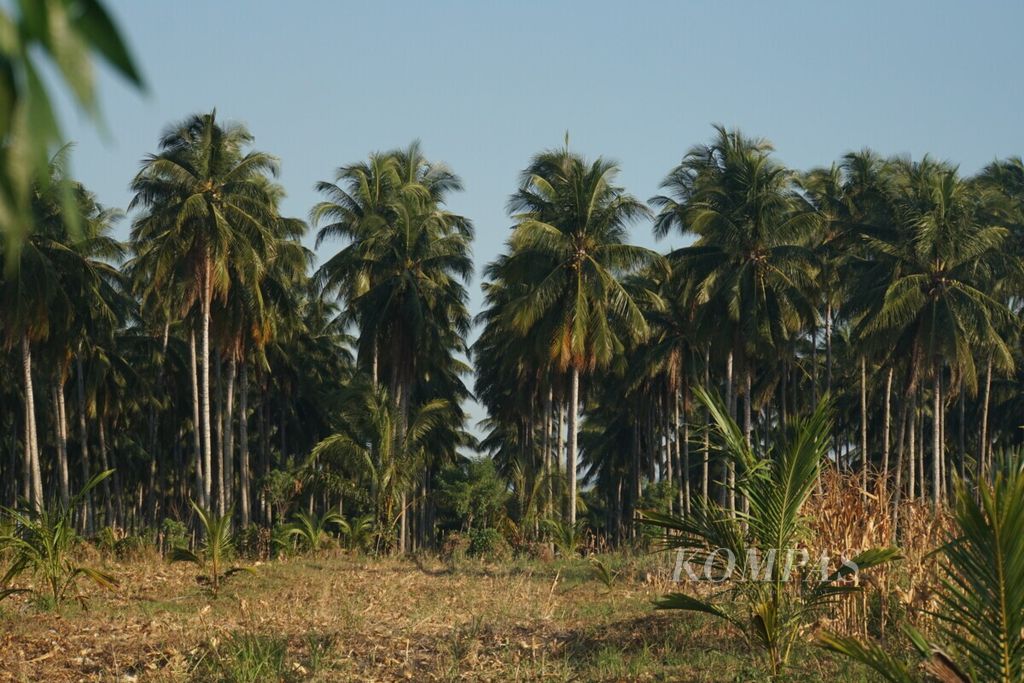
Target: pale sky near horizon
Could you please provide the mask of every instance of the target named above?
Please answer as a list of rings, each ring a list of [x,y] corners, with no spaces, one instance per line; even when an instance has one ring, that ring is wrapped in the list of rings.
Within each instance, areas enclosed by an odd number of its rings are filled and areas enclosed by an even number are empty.
[[[715,121],[773,141],[780,160],[798,169],[827,164],[848,151],[868,146],[883,154],[931,155],[956,162],[969,174],[995,158],[1024,153],[1022,43],[1024,3],[1018,2],[571,2],[354,2],[243,0],[107,0],[149,84],[141,95],[103,69],[99,90],[108,134],[103,136],[69,106],[62,106],[65,136],[76,143],[72,170],[107,205],[125,207],[130,199],[127,184],[167,123],[216,107],[220,117],[244,122],[256,137],[256,147],[281,158],[286,213],[305,218],[317,198],[314,182],[333,178],[334,168],[419,138],[428,157],[447,162],[464,180],[465,188],[449,205],[474,220],[477,232],[474,254],[478,269],[500,251],[510,223],[504,207],[519,172],[537,150],[560,145],[567,129],[575,151],[613,158],[622,164],[621,184],[643,200],[657,193],[659,182],[691,145],[708,140]],[[677,236],[656,245],[648,225],[635,226],[634,242],[663,249],[682,240]],[[473,314],[480,304],[479,276],[470,285]],[[332,253],[339,245],[326,243],[320,253]],[[117,234],[127,236],[127,220]]]

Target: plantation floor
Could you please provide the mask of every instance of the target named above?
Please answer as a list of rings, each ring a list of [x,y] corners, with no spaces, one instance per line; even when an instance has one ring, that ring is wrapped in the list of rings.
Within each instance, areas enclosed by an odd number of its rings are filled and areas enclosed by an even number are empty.
[[[0,614],[0,681],[190,681],[194,680],[381,681],[752,681],[766,678],[746,646],[718,624],[697,616],[653,612],[650,600],[670,588],[668,558],[605,559],[618,574],[611,588],[597,580],[588,562],[549,563],[513,561],[505,564],[464,562],[452,569],[437,561],[380,560],[334,554],[258,564],[254,573],[232,576],[215,600],[196,581],[196,567],[153,560],[106,564],[121,580],[116,593],[88,587],[89,607],[67,606],[58,611],[41,611],[21,596],[4,602]],[[799,666],[786,679],[812,681],[863,680],[863,675],[809,646],[794,657]]]

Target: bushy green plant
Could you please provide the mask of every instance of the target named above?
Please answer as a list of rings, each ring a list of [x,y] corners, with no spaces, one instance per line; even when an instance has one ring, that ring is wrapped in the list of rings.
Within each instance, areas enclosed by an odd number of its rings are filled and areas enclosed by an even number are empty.
[[[283,520],[289,508],[301,489],[301,481],[292,471],[281,469],[274,469],[267,473],[263,479],[261,488],[272,506],[275,513],[275,520],[279,522]]]
[[[87,494],[114,471],[108,470],[95,476],[66,504],[56,503],[38,506],[28,512],[9,508],[3,511],[11,524],[6,535],[0,538],[0,545],[8,550],[11,556],[11,565],[0,581],[0,599],[17,592],[32,592],[53,606],[58,606],[71,594],[84,601],[77,589],[78,580],[84,577],[105,588],[114,588],[118,583],[110,573],[78,563],[73,553],[82,540],[73,524],[73,512]],[[11,582],[24,573],[32,575],[36,585],[31,589],[14,588]]]
[[[719,398],[697,389],[698,398],[705,404],[714,422],[717,446],[736,468],[736,500],[746,500],[750,512],[733,512],[709,500],[699,498],[692,514],[685,517],[655,512],[641,512],[640,521],[663,530],[662,547],[689,551],[699,563],[713,563],[727,556],[719,551],[724,548],[735,563],[732,567],[738,579],[724,581],[721,599],[704,600],[682,593],[671,593],[656,602],[658,609],[678,609],[705,613],[723,619],[766,653],[768,668],[777,676],[787,666],[793,645],[809,625],[836,599],[859,589],[846,580],[855,573],[900,557],[895,548],[868,549],[835,570],[816,577],[785,559],[806,539],[807,526],[803,508],[818,479],[821,463],[829,451],[831,436],[830,402],[824,399],[809,418],[798,420],[774,441],[773,447],[761,457],[754,454],[743,433]]]
[[[508,547],[502,535],[498,530],[491,528],[484,528],[480,529],[471,529],[467,534],[469,541],[468,552],[470,556],[498,559],[507,554]]]
[[[209,583],[213,596],[217,595],[223,580],[241,571],[253,571],[249,568],[239,567],[224,568],[231,559],[233,550],[230,526],[232,510],[221,516],[202,508],[193,502],[192,506],[200,522],[203,533],[203,540],[197,553],[185,547],[177,547],[172,549],[168,556],[171,561],[187,561],[209,569],[209,575],[203,578]]]
[[[330,511],[320,516],[303,512],[296,513],[287,528],[288,535],[298,540],[302,549],[309,552],[317,552],[321,550],[324,544],[325,540],[329,538],[329,528],[337,527],[345,521],[343,517],[335,511]]]
[[[918,655],[915,662],[905,662],[877,645],[834,634],[825,634],[820,639],[824,647],[862,662],[890,681],[908,683],[936,678],[951,683],[977,681],[1008,683],[1024,680],[1024,468],[1019,454],[1006,462],[991,484],[982,483],[976,493],[960,480],[955,483],[954,517],[956,524],[955,534],[941,550],[944,557],[941,585],[937,593],[938,607],[933,613],[941,642],[932,642],[907,624],[904,628]]]
[[[165,552],[173,548],[180,547],[186,547],[189,543],[191,535],[187,525],[181,521],[168,517],[163,520],[160,527],[161,531],[162,546]]]
[[[492,458],[469,459],[446,468],[439,474],[437,496],[440,516],[452,527],[471,529],[475,527],[496,527],[501,518],[505,516],[505,509],[509,499],[508,485],[499,474]]]
[[[544,523],[544,529],[559,554],[566,559],[578,557],[584,541],[586,528],[586,520],[580,519],[574,524],[555,519],[546,519]]]
[[[94,540],[97,547],[104,554],[115,557],[121,560],[141,557],[146,551],[156,549],[153,532],[146,530],[140,533],[131,534],[125,530],[115,526],[107,526],[100,529],[97,533]]]
[[[375,531],[374,516],[369,514],[349,519],[341,519],[338,523],[338,528],[346,549],[366,552],[373,546]]]

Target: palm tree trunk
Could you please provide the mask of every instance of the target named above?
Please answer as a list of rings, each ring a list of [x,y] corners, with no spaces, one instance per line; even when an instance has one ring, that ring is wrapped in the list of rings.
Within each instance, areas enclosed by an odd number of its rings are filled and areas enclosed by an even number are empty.
[[[61,503],[67,505],[70,498],[70,489],[67,450],[66,422],[63,408],[63,393],[59,379],[55,379],[52,388],[52,393],[54,413],[54,433],[57,445],[58,468],[58,475]]]
[[[727,354],[726,365],[726,407],[730,416],[735,416],[735,400],[733,369],[733,352],[731,351]],[[735,481],[735,473],[734,464],[728,461],[725,464],[725,494],[727,498],[728,508],[731,512],[736,512]]]
[[[987,480],[989,468],[989,448],[988,427],[992,377],[992,368],[993,362],[991,354],[986,362],[986,371],[981,423],[979,445],[980,476],[981,480]]]
[[[227,494],[226,490],[228,483],[225,476],[224,426],[223,364],[219,353],[214,360],[214,390],[213,407],[214,415],[213,419],[216,431],[214,435],[214,455],[216,459],[216,474],[215,478],[217,507],[218,514],[222,515],[226,513],[227,507]]]
[[[552,484],[562,479],[563,467],[563,460],[565,464],[565,472],[568,468],[568,459],[565,440],[565,407],[563,399],[560,397],[557,408],[557,452],[556,463],[559,470],[558,474],[561,475],[557,479],[553,478]],[[560,500],[558,507],[564,510],[566,505],[562,499],[564,491],[559,483],[559,489],[558,496]],[[563,518],[567,518],[566,514]]]
[[[543,433],[543,470],[544,484],[542,488],[545,493],[544,512],[546,518],[550,518],[552,514],[552,504],[554,492],[552,478],[551,465],[552,461],[551,444],[552,410],[553,392],[550,386],[545,394],[543,409],[544,428]]]
[[[677,431],[673,424],[678,426],[678,415],[676,415],[676,423],[671,422],[672,416],[668,404],[671,399],[664,395],[663,418],[664,440],[665,444],[664,453],[665,468],[662,474],[669,487],[670,492],[679,491],[679,495],[673,495],[670,499],[670,512],[674,509],[681,509],[681,489],[675,486],[676,478],[674,457],[675,444],[678,440],[678,433],[672,434]],[[680,505],[675,507],[678,497]]]
[[[745,372],[745,386],[743,406],[743,421],[744,437],[748,448],[752,448],[752,434],[753,430],[752,411],[752,373],[748,366]]]
[[[818,360],[817,337],[817,329],[816,324],[811,327],[811,364],[812,374],[811,378],[812,398],[812,404],[817,405],[819,398],[818,375]]]
[[[918,482],[921,486],[920,493],[921,500],[924,501],[928,499],[928,472],[925,471],[925,412],[923,407],[918,413]],[[922,396],[922,402],[924,402],[924,396]]]
[[[862,483],[862,492],[866,495],[868,491],[868,472],[869,468],[868,437],[867,415],[868,411],[867,404],[867,380],[866,357],[861,354],[860,363],[860,389],[861,435]]]
[[[226,392],[223,423],[224,445],[223,453],[224,459],[225,497],[225,511],[234,504],[234,447],[235,443],[234,434],[234,402],[235,386],[237,375],[237,360],[233,353],[228,363],[226,383]]]
[[[577,464],[579,389],[579,370],[574,366],[571,370],[570,385],[568,450],[567,461],[567,475],[569,491],[568,502],[568,522],[571,526],[576,524],[577,478]]]
[[[831,395],[833,379],[833,365],[832,342],[832,308],[831,303],[826,303],[825,320],[826,361],[826,392]]]
[[[892,536],[888,541],[893,542],[894,541],[899,519],[899,512],[902,496],[902,478],[904,462],[904,451],[906,433],[907,415],[906,402],[899,411],[897,420],[899,425],[899,430],[896,443],[897,445],[897,455],[895,469],[895,477],[893,497],[891,531]]]
[[[942,488],[941,484],[942,450],[941,415],[941,365],[936,360],[935,365],[933,383],[933,451],[932,474],[933,508],[937,509],[940,501]]]
[[[710,423],[710,411],[705,408],[705,419],[704,440],[702,452],[702,480],[701,485],[702,497],[707,501],[709,495],[710,479],[710,445],[709,441]],[[707,391],[710,387],[710,346],[705,348],[704,379],[704,386]]]
[[[209,508],[210,491],[208,487],[209,479],[205,474],[209,469],[209,461],[204,456],[202,445],[202,424],[200,415],[201,405],[197,364],[197,349],[196,336],[194,330],[190,334],[190,359],[191,363],[190,376],[193,398],[193,426],[195,469],[195,497],[199,505],[204,508]]]
[[[83,484],[89,480],[91,476],[88,431],[87,405],[85,400],[84,379],[84,366],[80,347],[79,353],[76,357],[76,383],[79,420],[80,462]],[[90,495],[83,497],[81,513],[83,528],[88,531],[92,529],[94,514]],[[104,479],[104,498],[109,500],[109,482]],[[111,523],[108,514],[107,524]]]
[[[239,495],[241,522],[243,528],[248,526],[251,520],[250,505],[250,469],[248,439],[248,384],[247,365],[243,356],[240,369],[239,444]]]
[[[32,373],[32,361],[30,344],[27,334],[22,334],[22,361],[25,389],[26,434],[25,438],[26,458],[26,467],[30,473],[30,479],[32,499],[31,501],[34,506],[40,507],[44,504],[40,462],[38,447]]]
[[[689,431],[687,418],[685,410],[681,410],[681,399],[680,392],[673,392],[673,421],[676,450],[677,477],[681,485],[679,491],[679,510],[688,514],[690,508],[691,486],[689,468]]]
[[[210,321],[212,298],[212,266],[210,254],[208,252],[204,261],[203,276],[203,288],[201,308],[201,355],[200,400],[202,412],[202,442],[204,470],[204,497],[208,505],[212,503],[212,432],[210,394]]]
[[[888,483],[890,459],[891,403],[891,397],[893,376],[894,372],[893,367],[889,367],[887,374],[884,403],[883,445],[882,474],[880,483],[881,487],[881,492],[883,499],[887,489]]]
[[[103,416],[99,415],[97,420],[99,452],[100,458],[100,466],[103,471],[110,469],[108,457],[108,453],[106,435],[104,424]],[[121,479],[119,473],[113,474],[115,497],[117,504],[118,513],[117,517],[120,522],[123,518],[123,514],[121,514],[122,492],[120,483]],[[109,499],[105,501],[108,523],[113,523],[114,516],[113,511],[109,505]]]

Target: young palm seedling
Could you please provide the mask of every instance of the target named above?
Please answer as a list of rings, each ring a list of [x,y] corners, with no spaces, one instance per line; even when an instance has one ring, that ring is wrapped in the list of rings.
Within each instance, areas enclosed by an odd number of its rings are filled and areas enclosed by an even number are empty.
[[[373,515],[364,515],[347,520],[342,518],[338,523],[339,531],[345,546],[349,550],[356,550],[364,552],[373,546],[375,527]]]
[[[78,563],[74,557],[74,552],[81,539],[74,526],[72,515],[87,493],[112,474],[113,470],[108,470],[90,479],[79,493],[66,503],[39,506],[29,512],[6,508],[4,512],[11,523],[4,536],[0,538],[0,547],[6,547],[12,556],[12,563],[0,582],[0,598],[19,592],[31,592],[37,594],[52,606],[57,607],[71,594],[84,604],[84,599],[77,589],[78,580],[84,577],[105,588],[114,588],[118,583],[111,574]],[[31,589],[12,588],[11,582],[26,572],[33,577],[35,587]]]
[[[294,521],[287,526],[287,533],[289,537],[295,537],[307,552],[318,552],[322,547],[324,539],[329,537],[328,531],[330,527],[338,527],[346,521],[340,514],[334,511],[330,511],[321,516],[299,512],[294,517]]]
[[[573,524],[553,519],[546,519],[543,526],[559,554],[566,559],[577,557],[583,544],[586,524],[585,520],[578,520]]]
[[[663,547],[683,550],[700,570],[713,569],[714,586],[723,588],[717,599],[705,600],[683,593],[671,593],[656,602],[658,609],[679,609],[706,613],[727,621],[750,642],[764,649],[772,675],[779,675],[787,665],[794,643],[809,629],[824,609],[846,594],[859,589],[849,581],[856,572],[899,558],[896,548],[869,549],[834,568],[807,564],[806,545],[813,545],[802,510],[817,481],[822,460],[827,456],[831,430],[829,401],[822,401],[810,417],[799,421],[762,456],[756,456],[720,399],[698,389],[697,393],[712,415],[721,451],[736,466],[736,499],[747,501],[749,512],[732,511],[705,499],[699,499],[691,515],[684,517],[652,512],[641,513],[641,521],[664,531]]]
[[[171,561],[185,561],[194,563],[209,570],[209,577],[202,577],[209,583],[212,594],[216,596],[224,579],[243,571],[253,572],[251,568],[243,567],[232,567],[225,570],[232,550],[230,524],[232,513],[230,507],[226,514],[219,516],[209,510],[205,510],[193,502],[192,506],[197,515],[203,530],[203,542],[198,552],[194,552],[184,547],[173,547],[168,556]]]

